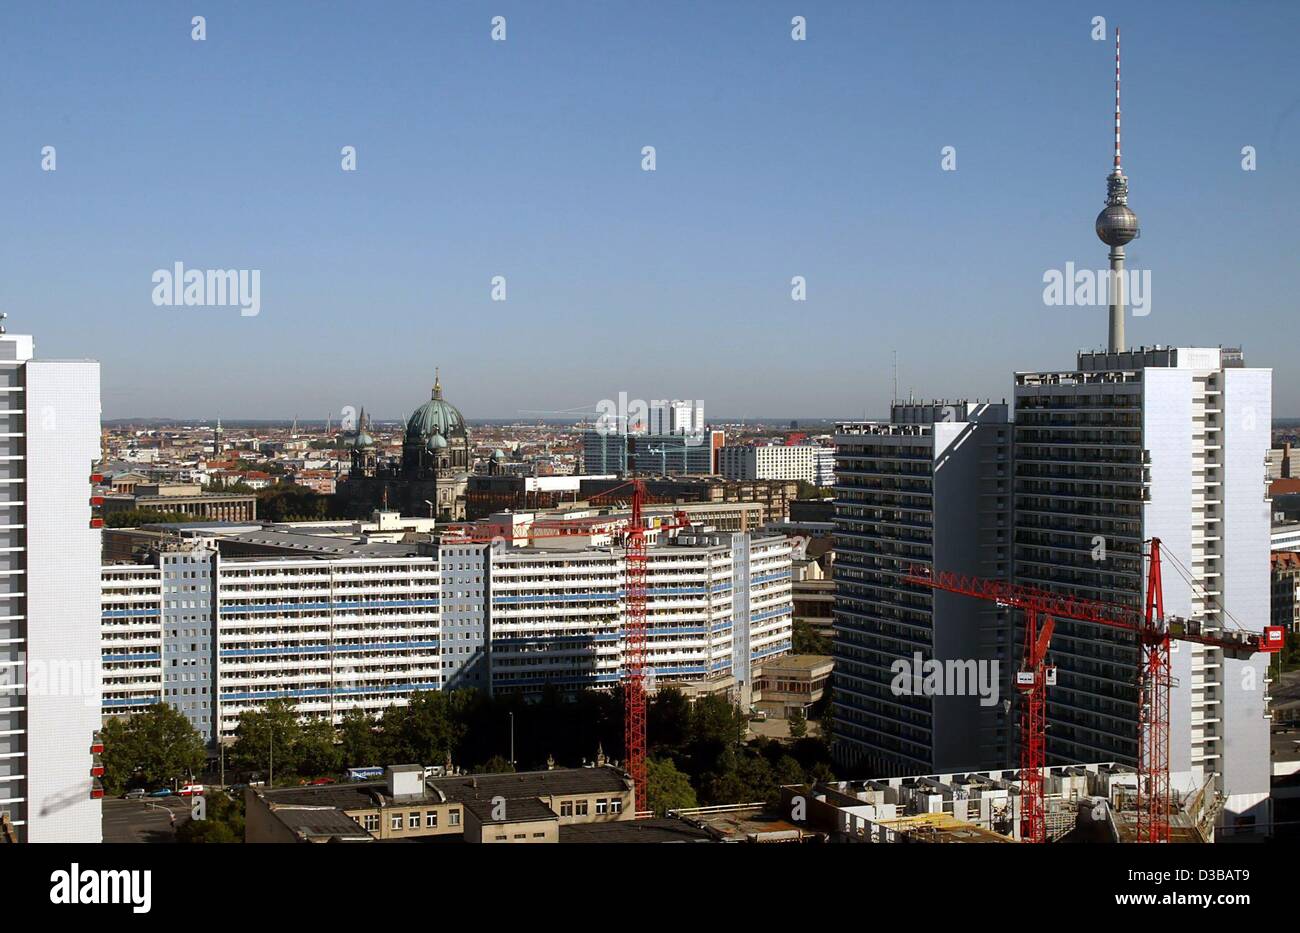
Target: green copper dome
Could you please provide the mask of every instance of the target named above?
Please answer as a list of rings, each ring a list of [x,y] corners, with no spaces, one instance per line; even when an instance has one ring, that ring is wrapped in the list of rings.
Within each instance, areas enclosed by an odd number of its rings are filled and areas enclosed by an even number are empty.
[[[466,432],[466,426],[461,412],[443,398],[440,382],[436,377],[431,400],[420,406],[409,418],[406,429],[406,439],[407,443],[427,441],[433,447],[432,438],[438,436],[443,440],[443,444],[435,446],[446,446],[445,438],[449,436],[463,436]]]

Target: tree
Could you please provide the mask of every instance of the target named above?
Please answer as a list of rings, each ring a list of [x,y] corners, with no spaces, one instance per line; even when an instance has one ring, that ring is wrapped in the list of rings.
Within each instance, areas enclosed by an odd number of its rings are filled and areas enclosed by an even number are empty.
[[[461,732],[461,726],[452,719],[448,695],[441,691],[418,691],[411,694],[401,724],[401,747],[409,754],[403,763],[414,763],[427,764],[443,761],[456,745]]]
[[[831,655],[832,647],[830,640],[817,633],[810,623],[801,619],[796,619],[793,624],[792,639],[792,649],[795,654]]]
[[[485,762],[477,766],[473,769],[473,773],[484,774],[498,774],[514,772],[516,767],[505,757],[501,755],[494,755]]]
[[[379,743],[376,720],[358,707],[345,712],[339,729],[341,761],[342,767],[370,767],[380,764]]]
[[[329,718],[317,718],[311,720],[302,726],[298,744],[295,749],[296,769],[301,776],[321,776],[337,774],[341,769],[342,756],[340,748],[336,744],[336,733]]]
[[[159,703],[151,706],[141,713],[131,717],[128,726],[131,736],[130,743],[137,753],[137,774],[144,783],[151,786],[166,785],[194,775],[202,771],[206,760],[205,745],[199,733],[181,712],[170,705]]]
[[[785,786],[806,783],[806,774],[796,759],[789,755],[782,755],[774,767],[774,776],[777,786]]]
[[[197,521],[197,516],[184,512],[168,512],[145,509],[129,509],[108,512],[104,518],[105,527],[116,528],[138,527],[147,524],[186,522]]]
[[[243,843],[245,819],[242,799],[235,799],[223,792],[211,792],[203,798],[203,819],[191,819],[182,823],[177,830],[176,835],[178,843]]]
[[[652,748],[676,750],[684,746],[690,737],[691,721],[691,704],[681,690],[675,687],[667,687],[659,690],[651,700],[647,712],[647,736]]]
[[[644,805],[640,800],[636,802],[638,809],[644,808],[653,810],[657,816],[664,816],[668,810],[698,807],[698,800],[687,776],[678,770],[670,758],[651,757],[646,760],[646,789],[648,800]]]
[[[695,702],[691,710],[690,725],[691,741],[697,744],[735,745],[743,740],[747,727],[746,719],[737,706],[725,697],[716,694],[702,697]]]
[[[236,731],[236,741],[230,751],[231,761],[240,769],[265,774],[269,782],[273,772],[285,775],[296,773],[298,748],[302,733],[302,729],[293,706],[284,699],[271,700],[262,710],[247,710],[241,713]]]
[[[797,739],[807,736],[807,720],[806,715],[801,707],[791,710],[788,714],[787,719],[790,737]]]
[[[291,484],[277,484],[257,491],[257,507],[259,519],[270,521],[283,521],[293,519],[322,519],[328,516],[328,499],[307,487]]]

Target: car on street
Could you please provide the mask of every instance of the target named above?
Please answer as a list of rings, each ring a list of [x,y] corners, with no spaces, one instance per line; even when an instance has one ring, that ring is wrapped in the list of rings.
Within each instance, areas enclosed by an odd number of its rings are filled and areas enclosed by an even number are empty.
[[[173,791],[169,788],[162,788],[149,792],[146,796],[159,798],[173,796]]]
[[[142,788],[133,788],[125,792],[122,799],[133,800],[143,799],[146,795],[146,791]]]

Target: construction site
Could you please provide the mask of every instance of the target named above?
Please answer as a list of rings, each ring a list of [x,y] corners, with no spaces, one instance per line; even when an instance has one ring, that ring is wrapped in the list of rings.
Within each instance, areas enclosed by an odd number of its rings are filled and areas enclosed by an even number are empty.
[[[826,841],[852,843],[1003,843],[1035,841],[1025,836],[1026,812],[1031,804],[1018,769],[789,786],[782,789],[782,810],[800,818],[800,823],[823,834]],[[1114,763],[1045,768],[1041,775],[1047,843],[1113,843],[1138,841],[1139,774],[1134,768]],[[1191,775],[1178,775],[1167,814],[1170,842],[1207,843],[1215,841],[1215,822],[1222,804],[1209,779],[1198,785]]]

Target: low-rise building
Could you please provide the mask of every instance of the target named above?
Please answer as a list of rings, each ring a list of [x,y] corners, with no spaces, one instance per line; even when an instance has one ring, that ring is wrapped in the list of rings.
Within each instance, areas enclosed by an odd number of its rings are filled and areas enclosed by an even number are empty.
[[[384,780],[333,785],[270,789],[256,786],[246,789],[245,842],[407,841],[489,843],[557,843],[568,826],[633,821],[635,814],[634,783],[624,771],[609,765],[528,772],[427,777],[421,765],[390,766]]]

